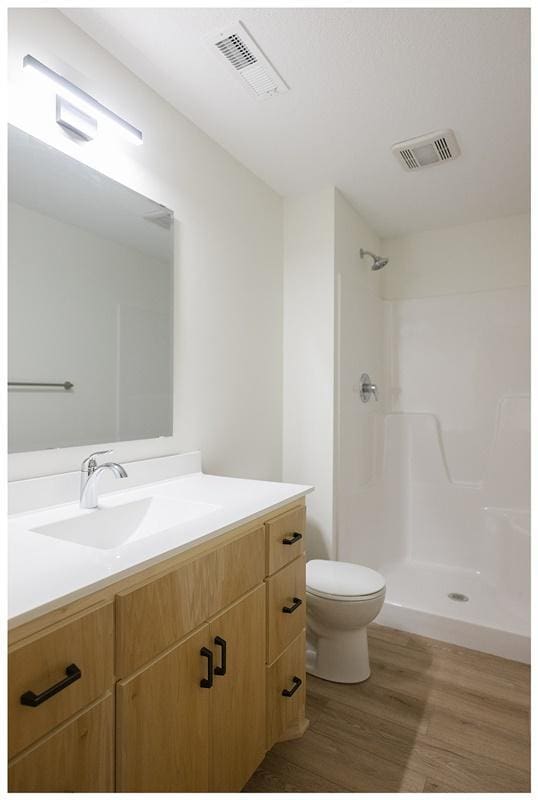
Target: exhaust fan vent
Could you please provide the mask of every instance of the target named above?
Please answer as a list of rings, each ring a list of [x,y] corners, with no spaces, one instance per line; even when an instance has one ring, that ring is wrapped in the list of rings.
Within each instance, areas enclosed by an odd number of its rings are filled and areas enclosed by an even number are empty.
[[[426,167],[437,165],[449,160],[453,160],[461,153],[454,132],[449,129],[441,131],[437,131],[395,144],[392,149],[402,167],[407,171],[413,171]]]
[[[206,39],[215,53],[226,60],[227,65],[249,90],[253,94],[259,98],[264,99],[276,94],[281,94],[289,90],[289,88],[255,42],[241,22],[237,22],[234,26],[214,33]]]
[[[406,165],[410,169],[414,169],[420,166],[415,157],[411,149],[406,148],[399,152]]]

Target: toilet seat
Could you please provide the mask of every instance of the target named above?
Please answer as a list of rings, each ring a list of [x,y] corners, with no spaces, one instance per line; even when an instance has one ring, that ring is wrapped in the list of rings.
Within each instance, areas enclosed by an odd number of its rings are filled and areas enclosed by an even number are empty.
[[[327,560],[314,559],[306,564],[306,592],[319,597],[342,602],[357,602],[369,600],[381,596],[385,591],[385,581],[382,575],[370,568],[352,563]]]

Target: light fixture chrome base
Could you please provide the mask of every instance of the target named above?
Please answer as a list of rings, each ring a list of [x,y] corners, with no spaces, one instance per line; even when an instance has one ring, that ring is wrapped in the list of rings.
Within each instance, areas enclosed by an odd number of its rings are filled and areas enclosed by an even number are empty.
[[[97,120],[79,109],[57,94],[56,99],[56,122],[62,127],[85,141],[91,141],[97,136]]]

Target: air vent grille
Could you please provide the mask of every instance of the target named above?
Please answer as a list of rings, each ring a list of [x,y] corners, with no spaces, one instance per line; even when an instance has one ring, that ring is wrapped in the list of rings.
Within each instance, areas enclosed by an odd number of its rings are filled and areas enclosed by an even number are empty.
[[[441,160],[449,159],[453,157],[445,137],[440,138],[435,140],[434,145]]]
[[[255,42],[241,22],[237,22],[234,26],[211,35],[206,38],[213,51],[225,59],[227,64],[247,89],[261,99],[286,92],[289,88]]]
[[[407,171],[414,171],[439,164],[454,159],[460,155],[460,150],[454,133],[450,128],[421,136],[395,144],[392,149],[402,167]]]
[[[220,52],[226,57],[235,69],[240,70],[249,65],[256,63],[257,59],[248,48],[238,35],[233,34],[219,42],[215,43]]]
[[[414,169],[419,167],[419,164],[415,158],[412,150],[408,149],[404,149],[399,153],[409,169]]]

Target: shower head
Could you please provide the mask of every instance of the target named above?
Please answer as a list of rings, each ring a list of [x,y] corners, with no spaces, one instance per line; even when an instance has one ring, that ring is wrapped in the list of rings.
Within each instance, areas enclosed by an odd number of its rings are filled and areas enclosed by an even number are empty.
[[[388,258],[378,257],[376,257],[372,266],[372,270],[375,271],[379,270],[386,266],[389,260]]]
[[[374,272],[375,271],[379,270],[386,266],[389,260],[388,258],[383,258],[361,248],[360,253],[361,260],[366,255],[370,256],[374,260],[371,268]]]

